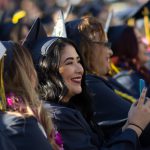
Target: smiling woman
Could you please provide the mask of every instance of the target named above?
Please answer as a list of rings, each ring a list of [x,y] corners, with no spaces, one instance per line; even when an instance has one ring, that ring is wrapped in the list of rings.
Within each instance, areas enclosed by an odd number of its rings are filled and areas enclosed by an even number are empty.
[[[76,46],[69,39],[65,38],[55,37],[51,39],[47,38],[49,44],[45,47],[45,51],[44,55],[40,57],[38,72],[41,89],[41,95],[45,101],[45,107],[50,113],[54,121],[55,125],[62,135],[65,150],[80,150],[78,149],[88,150],[109,149],[114,150],[119,149],[123,150],[127,149],[129,150],[138,149],[139,144],[138,137],[149,121],[149,117],[143,118],[141,123],[141,114],[147,115],[150,114],[136,108],[141,104],[140,108],[145,107],[143,105],[143,98],[145,95],[146,90],[144,90],[137,106],[133,106],[129,114],[129,120],[128,120],[131,124],[126,123],[126,125],[122,128],[123,132],[114,140],[109,143],[108,142],[108,146],[104,146],[103,132],[97,129],[97,126],[94,120],[90,96],[88,94],[86,90],[85,81],[85,75],[84,68],[81,57]],[[140,124],[134,124],[134,122],[138,122]],[[135,118],[134,113],[137,117]],[[43,40],[43,45],[45,44]],[[149,104],[144,104],[146,106]]]
[[[85,78],[85,70],[82,59],[81,55],[79,54],[77,46],[71,41],[67,38],[57,37],[47,37],[44,33],[38,20],[36,26],[33,26],[29,34],[26,39],[25,44],[30,47],[30,48],[34,63],[36,65],[41,88],[41,92],[40,95],[45,102],[45,106],[48,110],[53,119],[55,126],[60,132],[62,136],[63,141],[65,150],[100,150],[114,150],[118,149],[123,150],[135,150],[139,149],[139,142],[138,138],[150,120],[149,105],[150,101],[143,102],[145,96],[146,90],[143,90],[142,95],[137,103],[137,105],[133,105],[130,111],[128,120],[130,124],[126,123],[121,132],[116,132],[118,133],[116,137],[108,143],[104,143],[106,142],[103,135],[103,131],[98,129],[93,116],[93,112],[92,108],[91,99],[86,89]],[[106,95],[107,93],[102,92]]]
[[[94,107],[94,116],[97,122],[99,122],[107,120],[117,120],[121,119],[126,118],[131,104],[127,101],[126,101],[115,93],[115,89],[119,89],[118,90],[123,92],[127,92],[121,85],[117,83],[113,79],[113,85],[112,87],[112,82],[106,76],[110,69],[110,59],[113,54],[112,50],[111,49],[111,44],[108,40],[101,23],[96,19],[96,18],[87,16],[80,19],[73,20],[69,22],[66,23],[66,29],[68,38],[69,38],[74,41],[80,50],[86,69],[86,81],[89,91],[91,94],[93,99]]]
[[[56,38],[49,49],[46,53],[46,57],[44,55],[40,62],[39,69],[40,71],[38,72],[39,78],[41,85],[45,85],[41,88],[42,92],[42,96],[46,99],[49,99],[53,101],[57,101],[68,102],[69,99],[73,96],[77,94],[80,94],[82,90],[81,85],[82,76],[84,71],[80,61],[80,58],[78,52],[76,51],[76,47],[70,40],[63,38],[58,39]]]
[[[76,94],[77,94],[81,93],[82,89],[81,87],[81,83],[83,72],[83,68],[81,64],[80,63],[80,58],[75,49],[75,48],[68,44],[67,44],[61,52],[60,54],[61,54],[60,64],[59,71],[65,82],[69,90],[67,95],[65,97],[63,101],[67,101],[73,96]]]

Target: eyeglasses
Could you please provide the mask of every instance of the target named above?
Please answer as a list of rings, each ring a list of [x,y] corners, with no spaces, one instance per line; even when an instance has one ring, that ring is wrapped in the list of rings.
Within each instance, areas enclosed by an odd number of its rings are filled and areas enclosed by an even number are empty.
[[[91,41],[91,43],[103,45],[106,47],[110,48],[111,50],[111,44],[112,46],[111,42],[101,42],[95,41]]]

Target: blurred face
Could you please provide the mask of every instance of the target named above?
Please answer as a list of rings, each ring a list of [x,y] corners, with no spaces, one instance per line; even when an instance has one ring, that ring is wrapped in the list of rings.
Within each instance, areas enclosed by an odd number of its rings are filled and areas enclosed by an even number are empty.
[[[111,57],[113,53],[110,47],[110,43],[108,41],[106,36],[105,41],[100,41],[99,38],[95,39],[95,41],[99,41],[94,43],[93,41],[93,63],[95,67],[96,73],[101,76],[105,76],[108,72],[110,69],[110,57]]]
[[[139,44],[139,50],[138,54],[139,60],[141,65],[145,64],[146,62],[150,60],[149,56],[147,55],[148,53],[147,48],[148,50],[148,46],[141,40],[143,39],[140,39]]]
[[[73,96],[77,94],[81,93],[82,90],[81,85],[82,76],[84,71],[82,66],[80,62],[80,59],[74,47],[68,44],[67,44],[64,49],[64,50],[61,51],[61,58],[60,63],[59,72],[62,76],[68,89],[68,93],[66,97],[64,98],[69,99]]]
[[[145,64],[146,62],[150,60],[150,57],[147,55],[148,51],[148,42],[147,44],[145,40],[144,42],[144,39],[141,34],[136,28],[135,30],[134,30],[138,41],[138,45],[139,49],[138,54],[138,58],[141,65]]]

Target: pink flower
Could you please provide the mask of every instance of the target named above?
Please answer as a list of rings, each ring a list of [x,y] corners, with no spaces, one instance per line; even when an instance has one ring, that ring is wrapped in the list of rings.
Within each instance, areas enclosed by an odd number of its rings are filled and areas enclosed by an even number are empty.
[[[64,150],[63,145],[63,141],[61,135],[57,130],[55,133],[55,140],[56,144],[58,144],[60,148],[60,150]]]
[[[8,106],[12,106],[13,104],[13,100],[9,97],[7,97],[7,102]]]

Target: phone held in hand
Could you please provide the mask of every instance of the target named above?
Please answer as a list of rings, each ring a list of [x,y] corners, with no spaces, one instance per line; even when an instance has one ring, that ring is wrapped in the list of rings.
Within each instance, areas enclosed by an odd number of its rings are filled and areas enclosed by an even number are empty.
[[[143,79],[139,79],[139,90],[141,95],[143,89],[145,86],[145,81]]]
[[[145,81],[143,79],[139,79],[139,91],[141,96],[142,91],[145,86]],[[147,99],[145,96],[145,103]]]

